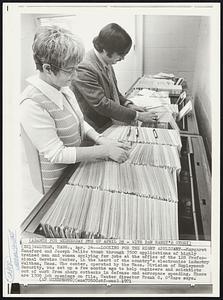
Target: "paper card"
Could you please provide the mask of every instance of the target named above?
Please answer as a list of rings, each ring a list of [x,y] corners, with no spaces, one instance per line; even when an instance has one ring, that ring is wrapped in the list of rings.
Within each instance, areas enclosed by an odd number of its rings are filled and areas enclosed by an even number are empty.
[[[192,111],[192,102],[190,101],[188,101],[186,105],[180,110],[178,117],[178,121],[179,121],[187,114],[191,111]]]

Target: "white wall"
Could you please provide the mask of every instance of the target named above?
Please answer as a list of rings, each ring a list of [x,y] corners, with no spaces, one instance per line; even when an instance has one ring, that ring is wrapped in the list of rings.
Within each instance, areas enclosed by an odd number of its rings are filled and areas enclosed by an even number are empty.
[[[118,86],[123,95],[130,87],[139,77],[143,75],[143,66],[142,61],[143,55],[143,38],[141,34],[143,28],[142,25],[142,17],[138,16],[127,16],[123,24],[119,23],[119,25],[123,27],[129,34],[131,36],[133,43],[130,52],[126,55],[124,60],[114,65],[114,69],[117,77]]]
[[[34,37],[34,35],[36,31],[36,26],[35,19],[36,15],[24,14],[22,15],[21,16],[21,91],[25,88],[27,84],[26,85],[25,79],[30,76],[35,72],[35,66],[32,55],[32,45]]]
[[[200,17],[194,16],[150,16],[146,15],[144,18],[144,74],[155,74],[159,72],[173,73],[177,76],[185,78],[190,88],[192,88],[196,55],[196,51],[199,32]]]
[[[147,16],[144,16],[144,44],[143,49],[144,53],[143,66],[143,73],[147,75],[150,74],[155,74],[159,72],[173,73],[177,76],[185,78],[188,84],[188,87],[193,96],[194,100],[195,109],[200,135],[202,135],[209,161],[211,157],[211,117],[210,80],[209,76],[210,72],[210,57],[209,53],[210,39],[210,26],[208,17],[194,16]]]

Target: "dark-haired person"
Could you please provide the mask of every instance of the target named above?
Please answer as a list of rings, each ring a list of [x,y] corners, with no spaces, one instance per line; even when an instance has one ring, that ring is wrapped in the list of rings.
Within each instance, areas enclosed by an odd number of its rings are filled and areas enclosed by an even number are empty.
[[[94,49],[91,49],[86,55],[84,59],[78,66],[75,79],[72,83],[72,87],[86,121],[99,132],[117,121],[129,123],[138,120],[144,122],[152,122],[157,120],[157,113],[145,112],[143,108],[135,105],[131,101],[126,99],[119,91],[117,86],[117,82],[112,65],[124,59],[131,47],[132,41],[127,32],[117,24],[111,23],[102,28],[97,37],[95,37],[93,41]]]
[[[35,187],[42,193],[46,193],[63,173],[63,172],[68,165],[77,162],[109,158],[118,162],[124,162],[128,157],[129,146],[122,143],[115,142],[99,135],[89,124],[84,121],[83,116],[74,95],[70,89],[69,86],[74,76],[78,63],[82,60],[84,53],[84,48],[79,38],[67,30],[56,26],[46,26],[39,29],[34,38],[33,47],[33,56],[38,72],[39,73],[27,79],[29,85],[27,87],[21,95],[20,105],[22,136],[24,142],[30,169],[31,177]],[[99,145],[87,147],[80,147],[85,137],[90,138]]]

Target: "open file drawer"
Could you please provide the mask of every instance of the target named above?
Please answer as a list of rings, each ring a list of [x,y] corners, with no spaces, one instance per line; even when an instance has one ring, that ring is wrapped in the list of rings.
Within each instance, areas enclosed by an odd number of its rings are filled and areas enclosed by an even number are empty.
[[[181,137],[182,141],[181,160],[182,170],[178,179],[178,192],[179,206],[178,210],[179,216],[178,220],[180,239],[191,239],[210,240],[210,234],[211,230],[210,226],[211,222],[211,183],[210,174],[201,136],[183,135]],[[54,202],[64,186],[75,171],[79,164],[68,167],[62,177],[55,184],[51,189],[42,199],[22,224],[21,229],[24,234],[23,236],[39,234],[42,238],[43,234],[43,231],[40,226],[40,222],[45,213]]]

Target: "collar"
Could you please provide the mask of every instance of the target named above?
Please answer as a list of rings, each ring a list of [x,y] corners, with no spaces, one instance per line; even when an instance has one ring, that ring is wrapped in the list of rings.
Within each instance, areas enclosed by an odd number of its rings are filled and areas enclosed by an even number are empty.
[[[27,82],[38,89],[53,102],[61,109],[63,109],[63,101],[64,97],[61,91],[59,91],[55,88],[50,85],[41,79],[40,79],[38,75],[34,75],[26,79]]]
[[[108,68],[109,66],[103,59],[100,54],[95,48],[94,51],[94,52],[98,59],[101,63],[104,69]]]

